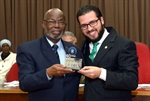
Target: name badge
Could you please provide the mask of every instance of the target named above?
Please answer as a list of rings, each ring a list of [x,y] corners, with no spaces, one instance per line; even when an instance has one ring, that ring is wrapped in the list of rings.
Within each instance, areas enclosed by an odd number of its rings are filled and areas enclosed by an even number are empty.
[[[76,70],[80,70],[82,66],[82,59],[78,58],[66,58],[65,61],[65,66],[70,69]]]

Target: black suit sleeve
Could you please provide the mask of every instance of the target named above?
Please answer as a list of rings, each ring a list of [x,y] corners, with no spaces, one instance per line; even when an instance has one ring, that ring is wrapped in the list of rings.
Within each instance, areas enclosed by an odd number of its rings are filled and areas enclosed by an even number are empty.
[[[118,72],[115,71],[115,72],[107,70],[107,75],[105,84],[105,88],[110,89],[114,89],[131,90],[135,90],[137,88],[138,84],[138,66],[139,66],[138,62],[138,58],[137,56],[135,43],[131,41],[128,42],[128,43],[124,45],[121,51],[119,52],[117,58],[118,56],[118,61],[117,65],[118,63],[117,69],[118,67]],[[113,68],[115,68],[114,66]]]

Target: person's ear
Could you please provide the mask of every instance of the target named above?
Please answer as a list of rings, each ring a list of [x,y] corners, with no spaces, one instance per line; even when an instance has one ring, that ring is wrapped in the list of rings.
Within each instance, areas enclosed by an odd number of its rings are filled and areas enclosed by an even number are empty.
[[[45,29],[46,29],[46,26],[43,20],[42,23],[42,28]]]
[[[102,17],[100,17],[100,22],[101,20],[102,25],[104,25],[104,18]]]

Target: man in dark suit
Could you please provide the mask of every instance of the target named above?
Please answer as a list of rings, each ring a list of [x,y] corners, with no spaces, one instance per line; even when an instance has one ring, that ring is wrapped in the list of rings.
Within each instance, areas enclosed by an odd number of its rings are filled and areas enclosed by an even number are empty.
[[[77,19],[80,25],[80,27],[86,39],[82,49],[83,50],[83,54],[85,61],[85,66],[78,72],[86,76],[85,82],[84,97],[84,101],[130,101],[132,100],[131,91],[136,89],[138,85],[138,59],[136,51],[136,47],[134,42],[130,40],[124,38],[117,34],[117,32],[111,27],[104,27],[104,20],[102,15],[101,12],[98,7],[91,5],[87,5],[80,8],[77,14]]]
[[[19,74],[20,88],[24,91],[28,92],[28,97],[29,101],[77,101],[79,83],[80,79],[80,74],[75,71],[71,69],[67,69],[64,65],[65,65],[65,60],[66,56],[71,49],[73,49],[72,55],[73,53],[74,58],[82,58],[81,55],[82,57],[80,50],[75,46],[70,43],[61,40],[61,38],[65,30],[66,24],[65,16],[61,10],[57,8],[54,8],[49,10],[45,13],[44,20],[42,23],[42,26],[45,32],[45,35],[39,39],[24,43],[18,46],[17,55],[17,61],[19,68]],[[55,47],[52,46],[57,46]]]

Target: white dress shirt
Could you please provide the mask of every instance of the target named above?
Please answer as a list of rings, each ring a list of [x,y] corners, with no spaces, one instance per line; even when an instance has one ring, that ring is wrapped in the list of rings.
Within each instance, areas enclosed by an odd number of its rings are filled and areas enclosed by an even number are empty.
[[[104,33],[102,36],[102,37],[98,42],[99,44],[97,46],[97,52],[99,50],[102,44],[106,38],[109,34],[107,30],[105,28]],[[106,76],[107,70],[105,69],[103,67],[100,75],[99,78],[105,81],[106,81],[106,78],[107,74]],[[89,45],[90,51],[91,54],[93,48],[93,44],[92,41]],[[96,56],[95,54],[94,58]]]
[[[65,63],[66,53],[61,40],[60,40],[55,44],[59,46],[58,47],[57,51],[59,56],[60,62],[60,64],[65,65]],[[47,40],[50,45],[51,48],[54,44],[55,43],[51,42],[47,37]]]
[[[60,40],[55,44],[58,45],[58,47],[57,51],[59,56],[60,64],[65,65],[65,63],[66,53],[61,40]],[[54,44],[54,43],[47,38],[46,38],[48,42],[50,45],[51,48]],[[49,81],[50,80],[52,79],[52,78],[48,76],[47,72],[46,75]]]

